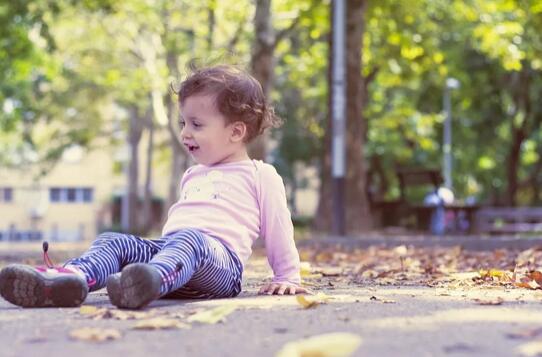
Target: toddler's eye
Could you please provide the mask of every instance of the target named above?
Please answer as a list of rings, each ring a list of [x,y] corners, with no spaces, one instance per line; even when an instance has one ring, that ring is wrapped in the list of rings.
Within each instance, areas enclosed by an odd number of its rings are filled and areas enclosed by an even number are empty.
[[[180,122],[179,120],[179,126],[180,128],[184,128],[185,124],[185,121],[181,120]]]
[[[202,127],[202,124],[198,123],[199,122],[194,122],[193,125],[195,128],[198,128]]]

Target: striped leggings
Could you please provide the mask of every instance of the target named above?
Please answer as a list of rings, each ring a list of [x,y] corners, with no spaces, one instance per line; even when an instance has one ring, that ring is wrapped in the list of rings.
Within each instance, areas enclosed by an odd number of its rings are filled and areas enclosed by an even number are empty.
[[[162,282],[160,295],[169,298],[217,298],[237,296],[241,292],[242,264],[237,255],[218,240],[207,236],[195,229],[184,229],[168,235],[159,239],[143,239],[133,235],[109,232],[100,234],[88,250],[79,257],[68,261],[65,265],[72,265],[77,267],[86,274],[88,278],[96,280],[96,284],[92,286],[91,291],[103,288],[109,275],[120,272],[124,266],[133,263],[147,263],[157,268],[162,276]]]

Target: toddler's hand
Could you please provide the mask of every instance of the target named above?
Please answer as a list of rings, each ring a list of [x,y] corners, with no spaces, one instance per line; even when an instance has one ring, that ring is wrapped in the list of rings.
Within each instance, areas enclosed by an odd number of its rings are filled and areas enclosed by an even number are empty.
[[[263,286],[259,290],[258,294],[274,295],[272,294],[281,295],[287,294],[294,295],[298,293],[305,293],[312,294],[312,292],[306,288],[288,283],[268,283]]]

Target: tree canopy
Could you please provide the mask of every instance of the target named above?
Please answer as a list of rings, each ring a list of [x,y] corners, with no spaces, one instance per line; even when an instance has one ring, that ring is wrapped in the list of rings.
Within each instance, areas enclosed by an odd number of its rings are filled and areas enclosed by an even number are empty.
[[[542,104],[537,100],[541,91],[542,5],[537,0],[401,1],[384,0],[366,2],[361,71],[366,91],[360,120],[366,120],[364,151],[369,175],[376,177],[378,196],[389,199],[399,195],[394,171],[397,166],[419,166],[440,168],[442,159],[443,91],[446,78],[454,77],[462,86],[452,93],[454,188],[458,198],[474,197],[481,202],[534,205],[541,203],[542,163]],[[159,131],[165,132],[172,117],[170,83],[181,80],[191,62],[206,64],[222,62],[237,64],[248,69],[256,34],[253,20],[258,1],[157,1],[131,0],[116,2],[103,0],[69,1],[40,1],[14,0],[0,5],[0,70],[3,80],[0,84],[0,165],[16,167],[29,163],[54,163],[64,149],[72,145],[92,146],[96,139],[105,138],[113,145],[120,145],[112,131],[128,132],[129,110],[136,110],[141,118],[150,113]],[[308,1],[276,0],[271,3],[272,27],[281,37],[274,49],[273,85],[270,98],[279,115],[287,119],[284,127],[272,134],[277,144],[270,154],[287,181],[297,187],[303,181],[293,169],[297,163],[320,166],[328,117],[328,69],[331,1]],[[167,156],[172,142],[156,142],[155,149]]]

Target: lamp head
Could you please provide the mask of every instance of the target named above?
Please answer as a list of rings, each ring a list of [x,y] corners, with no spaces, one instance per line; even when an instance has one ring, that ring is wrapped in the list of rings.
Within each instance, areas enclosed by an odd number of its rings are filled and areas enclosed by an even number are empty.
[[[445,84],[446,82],[446,87],[450,89],[457,89],[460,87],[460,83],[457,79],[450,77],[448,79],[447,77]]]

